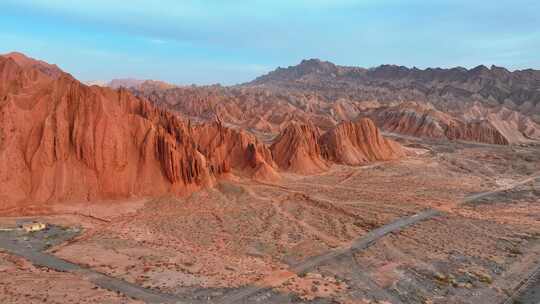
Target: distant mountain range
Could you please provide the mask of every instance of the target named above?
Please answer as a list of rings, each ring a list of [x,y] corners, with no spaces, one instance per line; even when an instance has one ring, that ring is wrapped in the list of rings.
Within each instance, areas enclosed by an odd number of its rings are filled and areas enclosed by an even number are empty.
[[[526,143],[540,138],[540,71],[530,69],[511,72],[505,68],[480,66],[470,69],[460,67],[447,69],[437,68],[420,69],[391,65],[384,65],[370,69],[342,66],[317,59],[309,59],[289,68],[279,68],[250,82],[231,87],[215,86],[177,86],[154,80],[121,79],[112,81],[107,85],[114,88],[127,87],[136,95],[146,98],[157,104],[175,111],[179,114],[195,121],[206,121],[218,116],[228,125],[265,134],[267,139],[285,129],[291,121],[313,124],[322,130],[329,130],[341,122],[367,117],[373,119],[377,125],[386,131],[416,136],[458,139],[500,144]]]
[[[229,88],[244,89],[257,88],[280,93],[317,93],[319,97],[331,102],[341,99],[357,101],[372,101],[384,104],[409,101],[431,103],[444,112],[460,112],[477,103],[490,107],[502,106],[525,114],[535,121],[540,123],[540,70],[529,69],[512,71],[496,66],[487,67],[482,65],[469,69],[461,67],[449,68],[432,68],[422,69],[393,65],[383,65],[369,69],[357,67],[341,66],[317,59],[303,60],[300,64],[286,68],[279,68],[250,82],[231,87]],[[163,89],[177,86],[159,81],[127,78],[125,79],[115,79],[107,83],[99,84],[113,88],[124,87],[134,89],[146,86],[145,92],[157,86]]]
[[[314,125],[324,131],[329,130],[344,121],[355,121],[363,117],[369,117],[385,131],[415,136],[463,140],[504,145],[526,143],[540,139],[540,126],[534,120],[540,121],[540,104],[537,97],[537,71],[532,70],[511,72],[499,67],[486,68],[482,66],[469,70],[463,68],[419,70],[387,65],[371,69],[337,66],[329,62],[312,59],[303,61],[298,65],[284,69],[280,68],[249,83],[230,87],[216,86],[176,86],[154,81],[146,81],[130,89],[135,95],[149,99],[154,103],[175,111],[179,114],[194,121],[207,121],[218,117],[228,125],[247,130],[269,139],[282,131],[293,121]]]
[[[540,121],[540,71],[531,69],[511,71],[501,67],[494,66],[488,67],[481,65],[471,69],[459,67],[447,69],[435,68],[419,69],[393,65],[384,65],[369,69],[355,67],[339,66],[329,62],[316,59],[303,60],[299,65],[283,68],[279,68],[248,83],[241,85],[245,87],[262,87],[270,89],[286,89],[294,91],[306,91],[317,92],[330,99],[349,98],[360,100],[373,100],[381,102],[408,101],[423,101],[432,103],[444,110],[459,107],[459,104],[478,102],[492,106],[503,105],[509,108],[533,115],[536,121]]]

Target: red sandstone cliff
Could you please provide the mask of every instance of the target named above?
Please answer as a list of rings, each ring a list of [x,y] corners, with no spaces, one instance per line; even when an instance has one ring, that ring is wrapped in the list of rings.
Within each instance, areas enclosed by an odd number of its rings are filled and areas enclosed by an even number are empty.
[[[276,180],[280,178],[274,169],[276,166],[273,160],[270,150],[253,136],[241,130],[237,130],[224,127],[219,119],[215,122],[207,123],[192,128],[192,137],[196,143],[198,150],[207,158],[210,172],[219,174],[223,173],[230,172],[232,168],[242,171],[258,179],[263,179]]]
[[[34,202],[96,199],[126,197],[134,195],[154,195],[167,192],[181,193],[210,182],[202,156],[197,153],[181,122],[123,90],[117,91],[95,87],[87,87],[65,73],[52,77],[33,65],[20,65],[12,59],[0,57],[0,74],[2,78],[0,112],[0,190],[2,203],[28,201]]]
[[[318,128],[310,124],[300,124],[301,118],[289,113],[276,118],[269,114],[258,123],[267,121],[277,125],[292,120],[269,148],[252,135],[242,130],[225,127],[220,120],[194,125],[173,113],[155,106],[145,99],[136,97],[124,89],[114,90],[97,86],[86,86],[55,66],[17,54],[0,57],[0,169],[0,208],[11,208],[19,204],[63,201],[111,199],[169,194],[186,194],[208,185],[224,174],[232,173],[266,181],[280,179],[276,167],[304,174],[316,173],[326,170],[331,162],[355,165],[370,161],[393,159],[400,155],[398,145],[383,138],[370,120],[340,124],[322,136]]]
[[[273,169],[270,152],[253,138],[215,124],[192,127],[169,112],[157,108],[145,100],[135,97],[125,90],[113,90],[96,86],[88,87],[53,66],[28,58],[18,56],[16,60],[8,56],[0,56],[0,169],[0,206],[5,207],[21,202],[34,202],[106,199],[158,195],[168,193],[187,193],[213,182],[214,177],[235,169],[242,170],[249,169],[249,174],[262,177]]]

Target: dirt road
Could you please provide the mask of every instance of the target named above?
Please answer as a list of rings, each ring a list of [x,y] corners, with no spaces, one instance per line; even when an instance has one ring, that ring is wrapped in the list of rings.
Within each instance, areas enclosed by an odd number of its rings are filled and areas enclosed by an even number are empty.
[[[318,256],[312,257],[290,268],[291,274],[287,276],[282,274],[276,276],[276,278],[264,278],[259,286],[253,286],[245,288],[236,293],[227,296],[218,303],[223,304],[228,304],[241,303],[251,296],[280,285],[294,276],[303,274],[311,270],[320,265],[367,248],[372,244],[386,235],[390,233],[395,232],[424,220],[426,220],[437,216],[443,214],[440,210],[428,209],[411,216],[400,218],[393,222],[376,229],[370,232],[364,236],[354,241],[350,247],[337,249]],[[469,203],[479,198],[491,195],[517,187],[530,182],[540,177],[540,174],[517,182],[507,187],[497,189],[472,195],[465,197],[462,203]]]
[[[429,209],[417,214],[399,219],[391,223],[374,230],[370,232],[366,235],[354,241],[351,246],[331,251],[321,255],[309,258],[302,262],[293,266],[290,268],[291,274],[288,276],[280,275],[278,279],[273,280],[266,278],[264,282],[271,282],[272,286],[265,285],[249,287],[242,290],[237,293],[227,296],[218,303],[223,304],[227,304],[240,303],[247,298],[272,287],[280,285],[296,275],[301,275],[313,269],[318,266],[336,259],[352,254],[357,251],[367,248],[377,240],[388,234],[399,230],[416,223],[439,215],[439,211],[433,209]]]
[[[77,264],[71,263],[46,253],[40,251],[33,247],[27,246],[26,244],[13,239],[9,234],[0,233],[0,249],[17,256],[24,258],[37,266],[43,266],[57,271],[68,272],[80,275],[101,288],[121,293],[129,297],[143,301],[147,303],[154,303],[179,304],[186,303],[174,296],[153,291],[136,285],[83,267]]]
[[[532,303],[536,304],[540,303],[540,266],[529,276],[519,284],[515,292],[510,295],[507,300],[503,302],[503,304],[522,303]]]
[[[303,274],[321,265],[365,249],[378,240],[390,233],[395,232],[417,223],[443,214],[440,210],[428,209],[413,215],[400,218],[393,222],[371,231],[362,237],[355,240],[349,246],[329,251],[321,255],[309,258],[302,262],[290,267],[287,275],[281,272],[262,279],[257,285],[245,288],[224,297],[217,303],[224,304],[242,303],[250,297],[258,293],[280,285],[295,276]],[[0,233],[0,248],[12,254],[22,257],[39,266],[44,266],[55,270],[76,273],[84,277],[98,286],[103,288],[121,293],[132,298],[141,300],[147,303],[187,303],[173,295],[161,293],[132,284],[123,280],[111,277],[106,275],[63,260],[34,248],[28,247],[21,243],[13,240],[8,234]],[[511,186],[472,195],[465,198],[462,203],[469,203],[479,198],[511,189],[538,179],[540,174],[515,183]]]
[[[503,187],[500,188],[495,190],[479,193],[473,195],[467,196],[464,200],[465,203],[473,202],[474,201],[481,198],[494,194],[506,191],[531,182],[535,181],[536,179],[540,179],[540,174],[538,174],[517,182],[509,186]]]

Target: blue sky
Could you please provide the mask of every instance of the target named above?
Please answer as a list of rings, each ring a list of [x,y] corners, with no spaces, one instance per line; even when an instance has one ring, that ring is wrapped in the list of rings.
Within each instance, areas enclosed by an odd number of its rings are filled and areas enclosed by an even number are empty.
[[[163,80],[180,84],[231,84],[248,81],[279,66],[283,67],[296,64],[305,58],[319,58],[340,64],[369,67],[385,64],[396,64],[416,67],[498,65],[513,69],[540,68],[540,1],[533,0],[321,0],[80,0],[0,0],[0,53],[19,51],[58,65],[81,80],[107,80],[126,77]]]

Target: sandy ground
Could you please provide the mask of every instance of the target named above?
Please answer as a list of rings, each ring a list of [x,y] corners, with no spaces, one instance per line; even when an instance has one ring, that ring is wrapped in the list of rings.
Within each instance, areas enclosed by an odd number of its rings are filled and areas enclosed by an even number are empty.
[[[26,261],[20,258],[0,253],[0,303],[19,303],[23,304],[32,303],[101,303],[105,304],[122,303],[142,303],[124,297],[115,293],[101,289],[73,274],[58,272],[43,268],[37,268]]]
[[[119,202],[80,203],[52,205],[47,215],[37,216],[40,220],[60,225],[83,227],[83,233],[72,241],[48,250],[56,256],[145,287],[213,303],[226,294],[244,286],[271,286],[271,293],[257,298],[253,303],[287,303],[297,301],[352,303],[493,303],[503,298],[510,283],[516,282],[540,255],[540,191],[538,183],[532,183],[463,206],[462,201],[468,195],[507,186],[540,170],[539,147],[501,147],[461,144],[445,144],[421,141],[404,143],[418,152],[403,160],[360,167],[334,166],[330,171],[314,176],[286,174],[280,184],[264,184],[242,179],[221,182],[216,188],[202,191],[186,198],[166,197]],[[397,219],[420,212],[428,207],[440,210],[445,214],[386,236],[367,249],[348,257],[325,264],[303,276],[291,274],[290,267],[310,257],[349,246],[353,240]],[[44,279],[50,291],[70,280],[70,287],[88,291],[87,303],[117,303],[121,298],[108,298],[107,292],[97,290],[70,274],[55,274],[51,280]],[[23,278],[33,276],[47,278],[48,272],[10,268],[9,276],[2,275],[2,287],[17,281],[17,288],[39,298],[41,293]],[[23,291],[3,295],[8,299],[26,304]],[[0,225],[8,225],[20,217],[0,218]],[[280,295],[289,295],[281,302]]]

